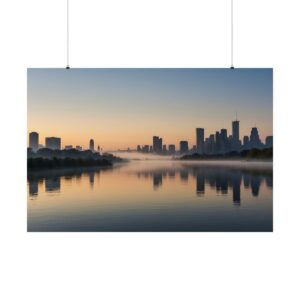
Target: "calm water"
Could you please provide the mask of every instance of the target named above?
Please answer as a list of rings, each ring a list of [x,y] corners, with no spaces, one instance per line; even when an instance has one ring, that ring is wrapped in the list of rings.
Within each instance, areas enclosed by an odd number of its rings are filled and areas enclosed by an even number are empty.
[[[272,231],[273,217],[272,196],[273,176],[271,163],[219,162],[183,162],[164,159],[146,160],[133,160],[128,163],[105,169],[97,168],[81,170],[65,170],[36,172],[28,174],[28,231]]]

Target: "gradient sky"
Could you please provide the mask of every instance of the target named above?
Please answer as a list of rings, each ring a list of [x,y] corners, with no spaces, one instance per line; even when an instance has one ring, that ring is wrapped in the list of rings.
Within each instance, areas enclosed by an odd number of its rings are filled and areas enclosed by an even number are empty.
[[[95,140],[95,144],[106,150],[123,149],[129,147],[134,148],[139,144],[152,144],[152,135],[158,135],[163,137],[163,144],[175,144],[177,148],[180,140],[188,140],[190,147],[195,144],[195,127],[205,127],[205,137],[221,128],[226,128],[231,135],[231,121],[235,119],[236,112],[240,121],[240,138],[250,134],[251,127],[256,125],[263,143],[266,136],[273,134],[272,122],[273,108],[273,74],[272,69],[120,69],[28,69],[28,132],[37,131],[40,135],[40,143],[44,144],[45,136],[57,136],[62,138],[62,145],[80,145],[87,148],[90,137]]]

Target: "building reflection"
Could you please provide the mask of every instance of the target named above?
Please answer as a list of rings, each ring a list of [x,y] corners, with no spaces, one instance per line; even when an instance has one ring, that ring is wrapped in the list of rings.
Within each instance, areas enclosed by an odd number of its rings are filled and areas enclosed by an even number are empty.
[[[270,175],[269,177],[266,177],[266,184],[269,188],[273,188],[273,179]]]
[[[261,182],[261,178],[259,177],[253,177],[251,180],[250,186],[251,186],[252,195],[254,196],[258,196],[259,194],[259,190]]]
[[[188,181],[189,173],[187,169],[181,169],[180,172],[180,177],[181,181],[186,182]]]
[[[272,169],[268,170],[258,170],[218,166],[213,166],[194,164],[183,164],[175,167],[161,168],[132,171],[139,180],[152,180],[153,189],[157,190],[162,187],[165,180],[173,180],[177,178],[182,182],[186,183],[190,181],[195,182],[195,192],[198,197],[204,197],[207,191],[215,190],[216,194],[227,195],[232,195],[232,203],[237,206],[240,206],[242,202],[241,188],[248,189],[254,197],[259,197],[260,187],[262,183],[271,188],[273,187],[273,176]],[[37,196],[39,192],[39,184],[45,181],[45,191],[49,193],[60,192],[61,186],[61,178],[68,181],[74,179],[76,183],[81,182],[83,174],[89,178],[90,188],[94,187],[96,177],[98,183],[100,177],[100,173],[105,172],[112,172],[112,169],[100,169],[76,170],[62,170],[32,173],[28,173],[28,188],[30,196]]]
[[[28,188],[30,196],[37,196],[39,192],[39,184],[45,183],[45,190],[47,193],[60,192],[61,186],[61,177],[66,182],[72,182],[73,179],[75,179],[76,184],[80,183],[82,179],[83,174],[87,175],[89,179],[90,187],[93,188],[96,176],[98,182],[100,177],[100,172],[109,172],[112,170],[108,168],[105,169],[100,167],[92,167],[94,168],[74,169],[64,169],[50,170],[46,170],[35,172],[28,172],[27,181],[28,179]],[[117,167],[121,169],[121,166]]]
[[[251,176],[248,174],[244,174],[243,179],[244,184],[244,188],[248,189],[250,186],[250,182]]]
[[[61,182],[61,178],[59,177],[53,177],[49,178],[46,178],[45,181],[45,191],[48,192],[59,192],[60,190]]]
[[[95,173],[96,172],[90,171],[92,172],[88,172],[90,187],[93,188],[94,187]]]
[[[32,180],[30,181],[29,182],[29,195],[32,196],[37,196],[38,194],[38,182],[39,184],[38,180]]]
[[[170,178],[174,179],[176,175],[176,171],[174,169],[170,169],[168,173],[169,178]]]
[[[205,177],[201,174],[197,174],[196,177],[196,192],[197,196],[203,196],[205,192]]]
[[[242,178],[241,174],[232,174],[232,188],[233,200],[233,204],[239,206],[241,201],[241,186]]]
[[[163,177],[163,172],[155,172],[153,175],[153,186],[154,190],[156,190],[162,185]]]
[[[245,189],[250,189],[253,196],[255,197],[259,196],[260,186],[264,177],[268,187],[272,187],[272,170],[266,171],[236,168],[231,167],[205,166],[201,166],[197,165],[191,165],[181,166],[177,168],[161,169],[139,171],[135,173],[139,179],[152,177],[154,190],[156,190],[163,185],[163,181],[166,176],[173,179],[177,177],[184,182],[188,182],[192,177],[196,182],[196,195],[200,197],[205,196],[205,189],[208,185],[211,189],[215,189],[216,193],[224,195],[232,194],[232,203],[236,206],[240,206],[242,201],[241,196],[241,187],[243,183]]]
[[[224,175],[223,173],[220,179],[220,190],[222,194],[227,194],[228,192],[228,181],[229,177]]]

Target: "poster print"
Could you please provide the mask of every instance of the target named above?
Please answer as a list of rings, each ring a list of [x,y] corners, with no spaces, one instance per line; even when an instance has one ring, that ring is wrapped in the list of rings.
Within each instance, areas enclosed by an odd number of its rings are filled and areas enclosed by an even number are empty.
[[[28,69],[28,92],[27,207],[28,231],[33,232],[59,231],[63,232],[78,231],[149,232],[153,231],[172,232],[208,232],[273,231],[273,130],[272,126],[273,110],[273,69],[173,69]]]

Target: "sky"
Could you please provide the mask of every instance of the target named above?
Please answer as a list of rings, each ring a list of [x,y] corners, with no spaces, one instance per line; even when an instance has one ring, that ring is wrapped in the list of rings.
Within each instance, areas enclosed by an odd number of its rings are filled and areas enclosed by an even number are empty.
[[[231,122],[237,118],[240,122],[240,139],[245,135],[250,135],[251,128],[257,126],[260,137],[264,143],[266,136],[273,135],[273,69],[111,69],[28,69],[27,73],[28,113],[28,132],[35,131],[39,132],[40,144],[45,144],[45,136],[56,136],[62,138],[62,146],[69,145],[80,145],[88,149],[89,138],[94,138],[95,146],[99,146],[104,150],[112,150],[134,148],[138,145],[152,144],[152,136],[157,135],[163,137],[163,144],[175,144],[177,148],[180,140],[187,140],[191,148],[196,142],[196,127],[205,128],[205,138],[224,127],[228,130],[228,136],[232,131]]]

